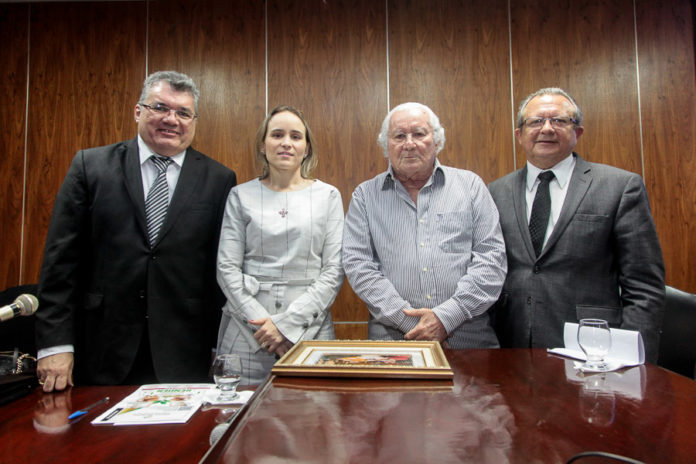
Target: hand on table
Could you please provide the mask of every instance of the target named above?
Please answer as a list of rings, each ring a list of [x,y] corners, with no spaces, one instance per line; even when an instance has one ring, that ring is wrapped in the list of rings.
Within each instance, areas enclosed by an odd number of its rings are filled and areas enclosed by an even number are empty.
[[[37,365],[37,375],[44,392],[50,392],[56,390],[63,390],[68,386],[74,386],[72,376],[74,357],[72,352],[65,352],[52,355],[39,359]]]

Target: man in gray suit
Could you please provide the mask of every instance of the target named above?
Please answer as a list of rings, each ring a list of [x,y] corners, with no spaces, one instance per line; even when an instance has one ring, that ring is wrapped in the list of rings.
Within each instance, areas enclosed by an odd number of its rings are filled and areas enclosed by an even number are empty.
[[[560,88],[546,88],[529,95],[519,107],[515,134],[527,157],[527,166],[490,184],[489,189],[499,210],[508,259],[508,273],[501,296],[494,311],[494,325],[502,347],[562,347],[564,322],[576,322],[584,318],[606,319],[612,327],[640,331],[644,340],[647,360],[656,363],[664,305],[664,264],[643,180],[636,174],[605,165],[588,162],[572,151],[583,132],[582,112],[572,97]]]

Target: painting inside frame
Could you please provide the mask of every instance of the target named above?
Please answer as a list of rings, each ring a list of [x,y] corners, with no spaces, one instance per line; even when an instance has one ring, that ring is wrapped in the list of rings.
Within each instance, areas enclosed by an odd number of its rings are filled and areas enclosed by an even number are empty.
[[[306,340],[298,343],[273,366],[272,373],[279,376],[347,377],[362,378],[386,378],[449,379],[453,377],[452,371],[439,343],[434,341],[386,341]]]

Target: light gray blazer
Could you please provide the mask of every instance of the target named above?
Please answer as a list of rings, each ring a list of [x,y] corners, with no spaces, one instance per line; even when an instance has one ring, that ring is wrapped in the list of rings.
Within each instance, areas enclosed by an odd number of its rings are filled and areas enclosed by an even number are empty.
[[[502,347],[563,347],[563,327],[565,322],[576,322],[583,318],[595,317],[607,320],[612,327],[640,331],[645,344],[647,361],[656,362],[664,307],[664,268],[661,250],[644,185],[640,176],[611,166],[587,162],[574,153],[576,164],[559,218],[540,256],[536,259],[528,228],[525,194],[527,167],[523,168],[491,183],[489,189],[498,208],[508,259],[508,272],[502,293],[492,313],[496,331]]]

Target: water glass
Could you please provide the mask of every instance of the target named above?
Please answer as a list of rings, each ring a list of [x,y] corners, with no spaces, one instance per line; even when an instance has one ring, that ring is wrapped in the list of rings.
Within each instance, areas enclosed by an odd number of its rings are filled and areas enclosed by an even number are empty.
[[[213,368],[213,377],[217,386],[221,391],[218,401],[222,402],[229,401],[236,399],[239,395],[236,391],[237,387],[241,380],[242,372],[242,365],[240,356],[236,354],[222,354],[215,357]]]
[[[611,333],[607,321],[599,319],[582,319],[579,323],[577,337],[580,347],[585,354],[587,360],[583,366],[583,370],[594,371],[600,371],[608,369],[604,359],[609,352],[611,345]]]

